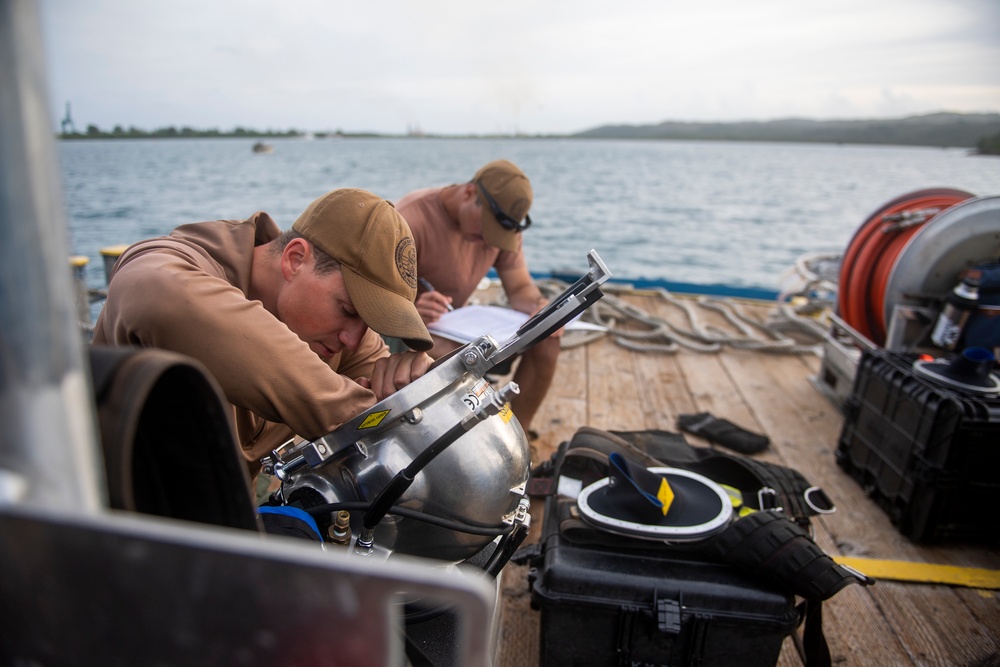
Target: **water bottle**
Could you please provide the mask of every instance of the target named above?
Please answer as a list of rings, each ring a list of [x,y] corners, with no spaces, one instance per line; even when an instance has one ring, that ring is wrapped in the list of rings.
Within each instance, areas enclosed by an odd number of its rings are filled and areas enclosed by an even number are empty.
[[[972,273],[964,278],[948,295],[931,335],[931,341],[937,346],[946,350],[954,350],[969,316],[978,306],[978,294],[979,278],[978,273]]]

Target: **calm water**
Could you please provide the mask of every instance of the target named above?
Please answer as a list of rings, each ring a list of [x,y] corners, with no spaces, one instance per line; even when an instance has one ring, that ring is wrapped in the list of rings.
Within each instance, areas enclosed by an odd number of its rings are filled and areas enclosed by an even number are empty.
[[[88,280],[93,287],[103,286],[102,247],[164,234],[182,223],[222,218],[241,219],[263,209],[286,229],[311,200],[334,187],[361,187],[393,200],[416,188],[466,181],[484,162],[503,157],[515,161],[531,177],[535,191],[534,226],[526,233],[526,253],[532,271],[585,271],[587,250],[596,248],[616,277],[664,279],[668,281],[777,289],[780,274],[804,253],[843,251],[857,227],[872,211],[897,196],[923,188],[945,186],[964,189],[976,195],[1000,195],[1000,159],[967,155],[964,150],[765,143],[414,139],[275,140],[272,154],[251,154],[252,139],[59,142],[59,149],[72,252],[89,257]]]

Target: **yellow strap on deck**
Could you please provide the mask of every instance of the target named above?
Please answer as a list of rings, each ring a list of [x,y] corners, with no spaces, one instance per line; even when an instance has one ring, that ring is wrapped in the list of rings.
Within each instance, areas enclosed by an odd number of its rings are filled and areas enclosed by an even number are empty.
[[[854,557],[834,556],[834,561],[877,579],[956,585],[974,588],[993,589],[1000,589],[1000,570],[967,567]]]

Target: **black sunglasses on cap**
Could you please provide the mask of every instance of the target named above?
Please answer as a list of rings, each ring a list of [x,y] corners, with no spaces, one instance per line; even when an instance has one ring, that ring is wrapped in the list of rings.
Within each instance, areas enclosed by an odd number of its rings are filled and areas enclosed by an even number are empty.
[[[477,181],[476,184],[490,208],[495,218],[501,226],[508,230],[520,232],[528,228],[532,223],[530,216],[526,215],[523,221],[516,220],[503,211],[498,204],[481,183]]]

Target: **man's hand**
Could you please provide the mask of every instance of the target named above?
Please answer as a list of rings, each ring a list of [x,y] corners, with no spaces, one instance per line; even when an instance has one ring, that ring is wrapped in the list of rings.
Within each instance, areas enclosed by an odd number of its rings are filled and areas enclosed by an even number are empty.
[[[450,309],[452,299],[437,291],[427,291],[421,293],[415,301],[415,306],[425,325],[435,322],[446,312]]]
[[[378,401],[382,400],[427,372],[433,362],[432,358],[425,353],[409,351],[395,354],[380,359],[376,362],[367,386],[374,392]],[[359,381],[362,386],[366,384]]]

